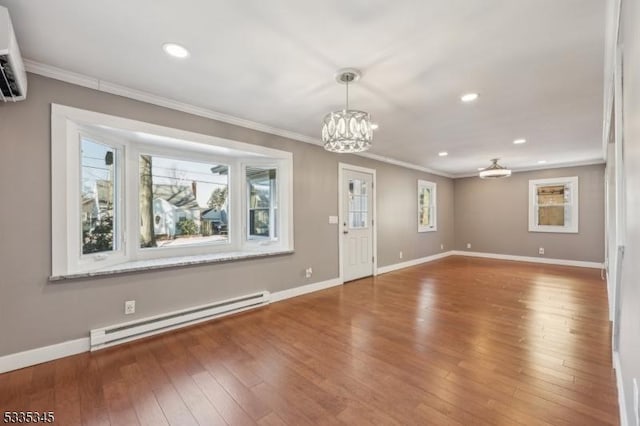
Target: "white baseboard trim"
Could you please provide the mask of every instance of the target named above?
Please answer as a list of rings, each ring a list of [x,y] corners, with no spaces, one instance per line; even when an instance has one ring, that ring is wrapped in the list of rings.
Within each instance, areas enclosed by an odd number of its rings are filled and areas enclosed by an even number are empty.
[[[621,368],[621,364],[618,352],[613,352],[613,362],[616,375],[617,388],[618,394],[618,398],[620,417],[620,426],[629,426],[629,423],[627,417],[626,403],[624,389],[624,385]]]
[[[433,255],[416,259],[411,260],[399,263],[377,268],[377,275],[383,274],[397,270],[410,267],[444,258],[452,255],[455,253],[452,251],[445,252]]]
[[[90,351],[90,339],[88,337],[68,341],[48,346],[29,350],[3,356],[0,356],[0,374],[50,361],[57,359]],[[328,280],[301,286],[277,292],[271,293],[270,303],[276,302],[317,291],[340,285],[344,282],[338,278]],[[185,324],[184,326],[193,325],[191,324]],[[175,329],[182,328],[177,326]]]
[[[271,303],[278,302],[287,299],[310,293],[322,290],[343,284],[343,281],[339,278],[336,278],[328,280],[296,287],[289,289],[271,293]]]
[[[602,269],[604,265],[603,263],[595,262],[580,261],[559,259],[522,256],[478,252],[473,252],[461,250],[456,250],[452,252],[453,255],[486,258],[495,259],[516,261],[537,263],[557,265],[572,266],[590,268]]]
[[[88,337],[79,339],[72,340],[48,346],[25,351],[0,357],[0,373],[11,371],[65,357],[89,351],[90,345]]]

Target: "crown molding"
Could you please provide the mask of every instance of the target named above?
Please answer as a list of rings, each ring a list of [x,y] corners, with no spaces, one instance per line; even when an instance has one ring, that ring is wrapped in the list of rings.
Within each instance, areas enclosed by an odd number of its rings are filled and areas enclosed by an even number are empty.
[[[245,128],[263,132],[322,147],[322,142],[318,139],[287,130],[244,119],[205,108],[178,101],[96,78],[67,70],[25,58],[23,61],[28,72],[107,93],[124,97],[159,106],[218,121],[231,124]],[[356,155],[394,165],[450,178],[450,174],[438,171],[414,164],[371,153],[357,153]]]
[[[209,109],[178,101],[96,78],[24,58],[23,60],[25,67],[28,72],[80,86],[108,93],[202,117],[246,128],[322,147],[322,142],[318,139],[302,134],[222,113]],[[419,171],[447,178],[459,178],[475,176],[477,173],[461,174],[448,173],[385,156],[368,152],[353,154],[358,156],[405,168]],[[514,169],[514,172],[530,171],[535,170],[596,164],[602,164],[604,160],[586,162],[566,163],[542,167],[535,167],[519,169]]]
[[[403,161],[368,152],[363,152],[355,154],[356,155],[378,161],[399,166],[405,168],[424,172],[432,174],[439,176],[450,178],[454,178],[454,175],[447,173],[439,171],[422,166],[417,165]]]
[[[532,167],[516,168],[511,169],[513,173],[517,173],[533,171],[553,169],[561,168],[576,167],[592,165],[605,164],[604,159],[596,159],[594,160],[590,160],[574,162],[569,162],[554,164],[548,164],[537,166]],[[464,174],[457,174],[452,176],[453,179],[465,178],[478,176],[478,172],[474,173]]]
[[[31,60],[25,58],[24,62],[26,71],[69,83],[116,95],[167,108],[235,125],[246,128],[276,135],[312,144],[319,145],[319,141],[304,135],[286,130],[280,129],[259,123],[178,101],[103,80],[59,68]]]

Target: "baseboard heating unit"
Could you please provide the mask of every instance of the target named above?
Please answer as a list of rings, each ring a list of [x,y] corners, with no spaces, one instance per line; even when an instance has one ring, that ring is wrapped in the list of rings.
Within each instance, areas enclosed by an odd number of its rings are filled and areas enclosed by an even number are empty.
[[[93,351],[152,335],[236,313],[266,305],[270,303],[270,294],[267,290],[258,293],[242,296],[235,298],[164,314],[92,330],[90,334],[90,349]]]

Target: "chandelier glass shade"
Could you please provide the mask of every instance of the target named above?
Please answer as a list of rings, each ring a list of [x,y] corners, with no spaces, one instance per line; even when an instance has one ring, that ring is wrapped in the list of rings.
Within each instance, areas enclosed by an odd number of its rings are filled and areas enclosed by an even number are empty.
[[[342,110],[334,111],[325,115],[323,121],[321,134],[324,148],[328,151],[340,153],[354,153],[366,151],[372,146],[373,132],[369,113],[362,111],[349,109],[348,98],[348,91],[349,83],[357,80],[360,75],[356,70],[349,69],[341,72],[336,76],[337,81],[346,85],[346,107]]]
[[[509,169],[498,164],[498,159],[492,159],[492,165],[484,169],[479,172],[479,177],[485,179],[490,179],[503,178],[511,176],[512,171]]]

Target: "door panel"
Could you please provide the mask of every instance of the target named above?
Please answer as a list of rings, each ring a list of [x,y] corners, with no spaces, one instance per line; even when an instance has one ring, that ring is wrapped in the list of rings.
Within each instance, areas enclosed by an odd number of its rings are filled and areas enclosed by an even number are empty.
[[[372,203],[373,185],[373,174],[344,169],[343,174],[341,193],[343,210],[342,215],[342,229],[341,238],[343,238],[343,267],[344,281],[352,280],[373,275],[373,229],[372,225],[373,209]]]

